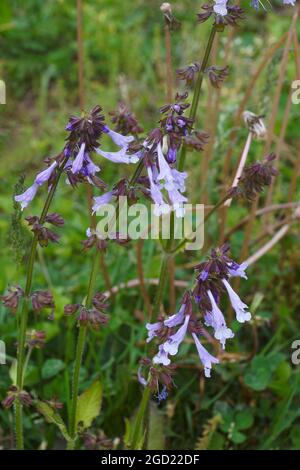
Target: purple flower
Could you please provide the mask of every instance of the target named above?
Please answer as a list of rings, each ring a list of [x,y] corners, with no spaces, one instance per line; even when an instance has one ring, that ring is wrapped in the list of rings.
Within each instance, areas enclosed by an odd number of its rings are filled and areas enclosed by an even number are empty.
[[[159,351],[153,359],[153,363],[156,364],[161,364],[165,366],[168,366],[170,363],[171,362],[168,356],[168,354],[164,349],[164,344],[160,344],[162,345],[159,345]]]
[[[185,184],[185,180],[187,177],[187,173],[185,172],[181,172],[175,169],[175,168],[171,170],[171,171],[173,179],[173,183],[176,189],[177,189],[181,192],[185,192],[186,189]]]
[[[259,0],[252,0],[251,2],[251,6],[257,10],[259,10]]]
[[[232,288],[226,279],[223,279],[223,283],[228,293],[230,300],[232,306],[235,311],[236,315],[236,318],[238,322],[243,323],[247,321],[250,321],[251,317],[251,313],[248,311],[248,306],[244,303],[241,300],[234,290]]]
[[[93,175],[100,171],[100,167],[99,167],[93,162],[88,154],[86,154],[85,157],[87,164],[86,168],[87,170],[87,174],[88,176]]]
[[[196,334],[192,333],[193,338],[199,355],[199,357],[204,367],[204,371],[205,377],[209,378],[211,375],[211,370],[212,364],[218,364],[219,360],[210,354],[201,344]]]
[[[55,160],[50,166],[50,167],[43,171],[38,174],[35,179],[35,183],[36,183],[39,185],[41,185],[48,181],[57,165],[57,163]]]
[[[150,185],[150,190],[151,196],[156,206],[154,213],[159,216],[159,215],[167,213],[171,210],[175,211],[177,217],[183,217],[185,212],[184,209],[184,203],[187,202],[187,198],[180,193],[185,190],[185,186],[184,182],[187,175],[186,173],[182,173],[170,167],[163,154],[160,142],[157,146],[158,167],[159,171],[157,175],[157,181],[162,181],[160,186],[155,180],[154,182],[153,169],[149,167],[147,168]],[[170,207],[164,200],[161,189],[165,189],[167,192],[171,203]]]
[[[167,159],[168,163],[172,164],[176,162],[177,150],[176,148],[169,148],[167,155]]]
[[[163,344],[163,348],[165,352],[173,356],[177,354],[178,353],[178,349],[180,345],[184,339],[186,334],[190,318],[190,317],[191,316],[187,315],[183,324],[177,331],[174,335],[170,336],[170,338]]]
[[[132,154],[130,155],[126,153],[127,151],[127,147],[123,147],[122,149],[116,152],[108,152],[104,151],[100,148],[96,149],[96,152],[105,158],[113,162],[114,163],[121,163],[128,164],[135,163],[140,160],[139,159],[139,155],[138,153]]]
[[[184,217],[185,213],[184,203],[187,202],[187,198],[181,194],[176,188],[169,190],[168,193],[170,199],[172,203],[173,210],[175,211],[176,215],[176,217],[181,218],[179,217]]]
[[[163,196],[159,187],[154,181],[153,177],[153,173],[151,167],[147,167],[147,171],[150,184],[150,191],[151,197],[155,204],[154,215],[159,216],[163,214],[166,214],[170,212],[170,207],[164,200]]]
[[[226,340],[234,337],[234,334],[230,328],[227,328],[226,324],[225,319],[214,298],[210,290],[209,289],[208,294],[212,307],[211,311],[206,313],[205,318],[205,325],[210,326],[214,329],[214,337],[219,340],[221,344],[223,349],[225,349]]]
[[[138,379],[139,383],[145,387],[147,386],[147,382],[145,378],[142,375],[142,367],[141,365],[138,369]]]
[[[158,393],[157,398],[159,403],[161,403],[161,401],[165,401],[168,397],[167,387],[165,386],[164,386],[161,392]]]
[[[296,1],[297,0],[283,0],[283,4],[286,5],[290,5],[294,6]]]
[[[138,163],[140,156],[139,152],[132,154],[127,154],[128,147],[130,143],[134,140],[134,136],[124,136],[112,130],[105,126],[103,131],[106,132],[117,146],[121,147],[121,150],[114,152],[110,152],[104,151],[100,148],[95,149],[98,154],[111,161],[115,163],[124,163],[128,164],[133,163]]]
[[[74,161],[73,160],[72,170],[71,170],[73,174],[79,173],[79,172],[82,168],[84,160],[85,154],[85,148],[86,144],[84,143],[82,143],[80,147],[80,149]]]
[[[149,323],[146,324],[146,328],[148,331],[147,343],[149,343],[153,338],[157,336],[157,334],[156,334],[161,328],[163,324],[161,323],[163,322],[157,322],[153,324]]]
[[[134,137],[132,136],[124,136],[110,129],[106,126],[104,128],[104,132],[108,135],[109,135],[113,142],[120,147],[128,147],[128,146],[134,139]]]
[[[213,8],[214,12],[219,15],[224,16],[226,16],[228,12],[227,7],[228,0],[214,0],[215,4]]]
[[[170,328],[175,327],[183,323],[184,319],[184,315],[186,307],[186,306],[187,305],[183,304],[180,309],[177,313],[169,317],[164,321],[164,325]]]
[[[100,207],[104,205],[109,204],[112,199],[113,195],[113,191],[109,191],[98,197],[94,197],[94,204],[92,208],[93,213],[97,212],[97,211]]]
[[[246,274],[245,271],[248,267],[248,263],[244,262],[240,265],[238,263],[232,262],[232,263],[228,265],[228,269],[229,273],[232,277],[240,277],[245,279],[249,279],[248,278]]]
[[[29,203],[33,200],[36,194],[38,187],[40,186],[49,180],[53,172],[57,165],[57,161],[54,161],[49,168],[39,173],[36,177],[34,182],[32,186],[27,189],[23,194],[15,196],[15,201],[21,203],[21,208],[22,210],[27,207]]]

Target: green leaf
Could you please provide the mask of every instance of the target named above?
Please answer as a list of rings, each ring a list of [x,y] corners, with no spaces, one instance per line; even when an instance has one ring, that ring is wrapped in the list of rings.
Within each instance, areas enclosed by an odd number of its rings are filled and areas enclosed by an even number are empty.
[[[246,385],[256,391],[260,391],[265,390],[271,381],[273,373],[276,369],[278,365],[282,360],[282,355],[279,353],[266,356],[257,356],[252,360],[250,370],[245,375],[244,380]]]
[[[13,360],[13,361],[9,370],[9,375],[13,385],[16,385],[17,371],[17,360]]]
[[[217,432],[215,432],[211,438],[209,445],[207,450],[223,450],[225,442],[225,438],[224,437],[221,433]]]
[[[232,442],[236,443],[234,444],[239,444],[243,443],[246,439],[247,438],[245,434],[242,433],[235,429],[234,429],[230,437]]]
[[[65,368],[65,366],[64,362],[58,359],[50,359],[46,360],[42,368],[42,378],[44,379],[48,379],[55,376],[61,371]]]
[[[160,410],[158,409],[156,404],[150,402],[149,413],[149,422],[148,433],[147,446],[147,450],[164,450],[165,446],[164,429],[165,429],[164,422],[164,416]]]
[[[76,420],[77,427],[79,424],[85,429],[90,427],[93,421],[100,413],[101,406],[102,400],[102,386],[100,382],[96,381],[81,395],[79,396],[78,400]]]
[[[251,427],[253,424],[254,419],[252,414],[250,410],[244,410],[237,413],[235,419],[236,428],[239,430],[243,430],[251,428]]]
[[[41,401],[37,401],[37,406],[36,404],[37,409],[45,418],[48,423],[50,423],[54,424],[58,427],[61,432],[63,436],[67,441],[71,441],[72,440],[67,431],[66,425],[61,417],[58,413],[54,411],[52,407],[46,403]]]

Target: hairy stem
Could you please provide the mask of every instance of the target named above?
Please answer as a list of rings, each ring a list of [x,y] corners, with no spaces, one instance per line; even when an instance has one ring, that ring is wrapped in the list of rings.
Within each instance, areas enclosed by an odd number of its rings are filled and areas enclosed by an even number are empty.
[[[143,435],[141,435],[144,419],[145,413],[147,409],[149,400],[151,395],[151,388],[147,385],[144,390],[141,402],[135,419],[130,446],[134,450],[138,450],[142,447]]]
[[[25,289],[24,292],[24,298],[22,304],[22,308],[19,317],[18,345],[17,356],[17,377],[16,384],[19,391],[21,391],[23,387],[24,367],[26,334],[29,312],[29,301],[31,290],[34,264],[36,256],[38,240],[36,234],[32,241],[27,268]],[[16,438],[16,448],[21,451],[24,447],[23,428],[23,417],[22,404],[18,398],[15,405],[15,416]],[[49,192],[43,209],[40,218],[40,225],[44,223],[56,190],[60,178],[67,160],[64,160],[59,169],[55,180]]]
[[[199,102],[205,70],[207,66],[212,48],[217,29],[216,25],[213,25],[211,30],[205,51],[204,57],[202,61],[200,70],[197,79],[194,92],[191,106],[189,116],[191,119],[195,120]],[[186,148],[183,144],[181,152],[179,157],[178,166],[179,171],[182,171],[184,167],[186,155]]]

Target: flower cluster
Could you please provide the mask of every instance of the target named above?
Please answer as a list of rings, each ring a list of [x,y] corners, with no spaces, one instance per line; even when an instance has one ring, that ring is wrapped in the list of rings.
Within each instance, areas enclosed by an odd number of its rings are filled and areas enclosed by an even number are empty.
[[[208,76],[212,86],[216,88],[220,88],[221,85],[228,76],[229,74],[229,67],[227,66],[222,67],[220,66],[211,66],[206,69],[206,72]]]
[[[19,391],[16,386],[11,386],[9,389],[5,398],[1,403],[4,408],[9,408],[13,405],[16,400],[20,400],[21,404],[24,406],[30,406],[33,402],[32,398],[29,393],[24,390]]]
[[[210,377],[212,365],[219,363],[219,359],[210,354],[201,343],[199,337],[207,335],[206,331],[193,309],[193,302],[197,305],[206,326],[213,329],[214,336],[220,343],[224,350],[227,339],[231,339],[234,335],[231,329],[227,327],[224,316],[219,307],[222,292],[227,292],[232,306],[235,311],[237,321],[243,323],[251,319],[251,315],[246,304],[237,295],[228,282],[231,277],[237,276],[247,278],[245,272],[246,264],[239,265],[228,256],[229,246],[225,244],[222,248],[213,250],[208,260],[195,267],[197,273],[196,284],[193,291],[188,291],[184,294],[179,311],[166,319],[160,318],[155,323],[146,325],[148,332],[147,343],[156,337],[160,340],[158,352],[153,359],[153,364],[161,364],[168,367],[171,362],[170,356],[175,356],[187,333],[191,334],[195,344],[200,360],[203,364],[205,376]]]
[[[257,10],[259,10],[260,4],[262,5],[265,10],[265,7],[262,1],[260,0],[251,0],[251,6]],[[289,5],[294,6],[296,1],[297,0],[283,0],[283,5]]]
[[[24,293],[23,289],[19,286],[12,286],[8,288],[8,293],[5,295],[0,296],[0,298],[2,301],[5,307],[12,311],[12,313],[16,313],[19,303],[20,299],[23,297]]]
[[[168,213],[174,209],[177,217],[182,217],[184,214],[184,204],[188,200],[183,194],[185,191],[185,180],[188,174],[178,171],[175,167],[178,152],[187,138],[190,147],[198,149],[203,147],[204,141],[200,133],[196,133],[192,140],[193,120],[184,115],[185,110],[190,106],[184,102],[187,98],[187,94],[182,95],[176,94],[175,103],[163,106],[160,111],[163,116],[159,121],[160,125],[149,133],[143,143],[139,145],[133,144],[129,140],[126,149],[128,157],[133,161],[142,160],[147,172],[147,179],[140,180],[144,186],[142,191],[146,196],[150,196],[155,205],[154,213],[158,216]],[[123,195],[128,195],[129,191],[128,185],[125,180],[121,180],[112,190],[94,199],[95,203],[93,207],[94,212],[98,210],[101,206],[109,203],[113,197]],[[136,197],[135,190],[133,196]]]
[[[78,323],[81,325],[89,325],[93,330],[98,330],[100,326],[107,324],[108,320],[108,316],[104,313],[108,307],[106,296],[100,293],[96,293],[92,300],[92,308],[88,308],[84,305],[80,304],[71,304],[65,305],[64,310],[64,314],[68,316],[73,315],[78,312],[77,317]]]
[[[98,229],[88,228],[86,234],[88,238],[82,241],[82,243],[85,249],[86,250],[90,249],[95,246],[99,251],[105,252],[108,244],[108,240],[113,240],[118,244],[122,246],[126,245],[130,240],[129,236],[125,237],[118,232],[113,233],[109,234],[104,234],[100,233]]]
[[[156,397],[159,403],[164,400],[168,397],[168,390],[171,390],[174,386],[173,376],[177,367],[175,364],[166,364],[168,365],[160,364],[154,366],[152,361],[148,358],[142,358],[140,361],[140,365],[138,371],[138,380],[144,387],[149,386],[152,392],[156,393]],[[148,375],[148,379],[145,378],[142,372],[144,369]],[[162,389],[160,391],[160,385],[162,385]]]
[[[215,20],[214,24],[218,26],[223,27],[227,25],[236,25],[238,20],[243,20],[243,9],[237,5],[231,5],[228,0],[214,0],[214,4],[204,4],[201,8],[205,11],[198,14],[198,22],[202,23],[209,19],[212,16],[214,16]]]
[[[276,158],[275,154],[271,153],[261,162],[256,162],[244,168],[241,178],[239,180],[237,188],[233,188],[235,195],[239,197],[243,197],[251,201],[254,200],[257,195],[263,191],[265,187],[271,185],[273,177],[275,177],[278,173],[277,169],[273,166],[273,162]]]
[[[53,310],[55,307],[54,299],[50,291],[41,291],[39,290],[32,293],[30,297],[33,311],[38,312],[45,308],[50,308]],[[9,308],[15,314],[19,305],[20,300],[24,295],[23,289],[19,286],[11,286],[8,290],[7,294],[0,297],[5,307]]]
[[[100,106],[96,106],[87,114],[82,117],[71,116],[65,130],[69,133],[63,150],[60,154],[53,158],[48,158],[45,160],[48,165],[48,167],[36,176],[33,185],[22,194],[15,196],[15,200],[21,204],[23,210],[34,198],[40,185],[47,183],[49,188],[51,187],[56,178],[58,170],[66,172],[69,184],[74,186],[79,182],[86,182],[90,184],[95,185],[102,189],[106,187],[104,182],[95,175],[101,171],[99,166],[94,163],[91,157],[91,153],[96,153],[109,160],[115,163],[136,163],[139,158],[138,154],[130,155],[127,152],[129,144],[134,140],[134,136],[124,136],[110,129],[105,123],[104,117],[101,113],[102,109]],[[100,138],[104,134],[108,135],[111,139],[121,149],[115,152],[103,151],[100,147]]]
[[[127,106],[123,103],[119,103],[118,109],[109,113],[111,117],[111,121],[115,126],[114,131],[121,133],[126,136],[126,135],[131,134],[135,135],[143,132],[143,128],[139,124],[134,114],[130,112]]]
[[[39,216],[30,216],[25,218],[25,219],[32,228],[31,229],[37,238],[39,245],[43,247],[48,246],[49,241],[52,242],[57,243],[59,239],[59,235],[54,232],[46,227],[41,222]],[[60,215],[56,213],[52,213],[45,217],[45,223],[48,223],[56,227],[62,227],[64,224],[64,219]]]

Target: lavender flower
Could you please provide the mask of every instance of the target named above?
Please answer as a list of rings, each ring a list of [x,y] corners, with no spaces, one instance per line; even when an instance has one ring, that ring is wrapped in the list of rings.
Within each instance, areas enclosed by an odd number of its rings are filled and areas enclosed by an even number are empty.
[[[39,173],[36,177],[32,186],[27,189],[23,194],[15,196],[15,201],[21,203],[21,208],[22,210],[27,207],[29,203],[33,200],[37,192],[38,187],[49,181],[50,178],[57,165],[57,161],[54,161],[50,166],[50,167]]]
[[[114,192],[110,191],[108,192],[107,192],[98,197],[94,197],[94,205],[92,206],[92,210],[94,214],[95,213],[99,210],[100,207],[110,203],[113,197],[113,193]]]
[[[163,322],[165,326],[169,327],[170,328],[175,327],[183,323],[184,319],[184,315],[186,307],[186,304],[182,304],[182,305],[179,311],[175,314],[169,317]]]
[[[225,348],[226,339],[234,338],[234,334],[230,328],[227,328],[225,320],[223,315],[221,311],[216,303],[211,291],[208,291],[208,295],[210,299],[211,303],[211,307],[212,307],[210,311],[206,313],[205,318],[205,325],[210,326],[214,329],[214,335],[216,339],[220,341],[223,349]]]
[[[215,5],[214,5],[213,9],[215,13],[222,16],[226,16],[228,12],[227,8],[227,4],[228,0],[214,0]]]
[[[171,362],[169,356],[175,356],[188,331],[192,334],[199,354],[200,359],[204,366],[205,372],[205,376],[210,377],[211,363],[218,363],[219,361],[208,353],[201,345],[197,335],[204,334],[199,322],[193,312],[192,305],[192,300],[191,293],[187,291],[182,300],[182,305],[177,313],[169,317],[164,322],[160,321],[154,324],[146,325],[149,335],[147,341],[153,339],[156,335],[162,342],[158,347],[158,352],[153,359],[153,364],[158,365],[169,366]],[[221,327],[225,324],[224,318],[220,311],[218,319],[214,309],[214,318],[219,332]],[[232,331],[228,329],[230,335],[223,327],[222,334],[219,339],[222,341],[223,337],[232,337]],[[173,329],[180,326],[175,333]],[[215,304],[212,308],[215,309]]]
[[[185,191],[185,186],[184,181],[187,176],[187,174],[171,168],[167,162],[163,154],[162,148],[159,142],[156,148],[158,169],[150,166],[147,167],[147,171],[150,184],[150,191],[151,197],[155,204],[155,209],[154,213],[157,215],[165,214],[173,210],[175,211],[177,217],[184,217],[184,203],[187,202],[187,198],[180,193]],[[171,204],[165,202],[162,192],[163,188],[166,190]],[[154,179],[154,172],[158,174]]]
[[[236,318],[238,322],[243,323],[247,321],[250,321],[251,317],[251,313],[246,310],[248,310],[248,306],[244,303],[241,300],[234,290],[232,288],[226,279],[223,279],[223,283],[228,293],[230,300],[232,306],[235,311],[236,315]]]
[[[168,366],[171,362],[171,361],[168,356],[168,353],[165,351],[164,346],[162,343],[160,346],[159,344],[159,351],[153,359],[153,363],[156,364],[161,364],[165,366]]]
[[[193,338],[199,355],[200,360],[202,363],[204,367],[204,371],[205,377],[209,378],[211,375],[211,370],[212,364],[218,364],[219,360],[210,354],[201,344],[196,334],[192,333]]]
[[[134,141],[134,136],[124,136],[110,129],[105,125],[103,129],[107,135],[109,135],[112,140],[117,146],[121,147],[121,150],[114,152],[110,152],[102,151],[101,148],[97,148],[96,152],[101,155],[105,158],[115,163],[124,163],[128,164],[133,163],[137,163],[139,160],[140,154],[139,152],[132,154],[126,154],[130,143]]]
[[[247,269],[248,265],[246,262],[244,262],[240,265],[237,263],[233,262],[228,264],[228,269],[230,276],[235,277],[240,277],[246,279],[248,279],[247,274],[246,276],[245,270]]]
[[[153,338],[157,336],[157,332],[161,329],[162,325],[162,322],[157,322],[153,324],[147,323],[146,326],[147,331],[148,329],[148,334],[147,343],[151,341]]]
[[[165,352],[173,356],[177,354],[178,353],[178,349],[180,345],[184,339],[187,332],[188,325],[190,320],[190,316],[188,314],[185,318],[185,319],[183,324],[174,335],[170,336],[168,340],[163,344],[163,348]]]

